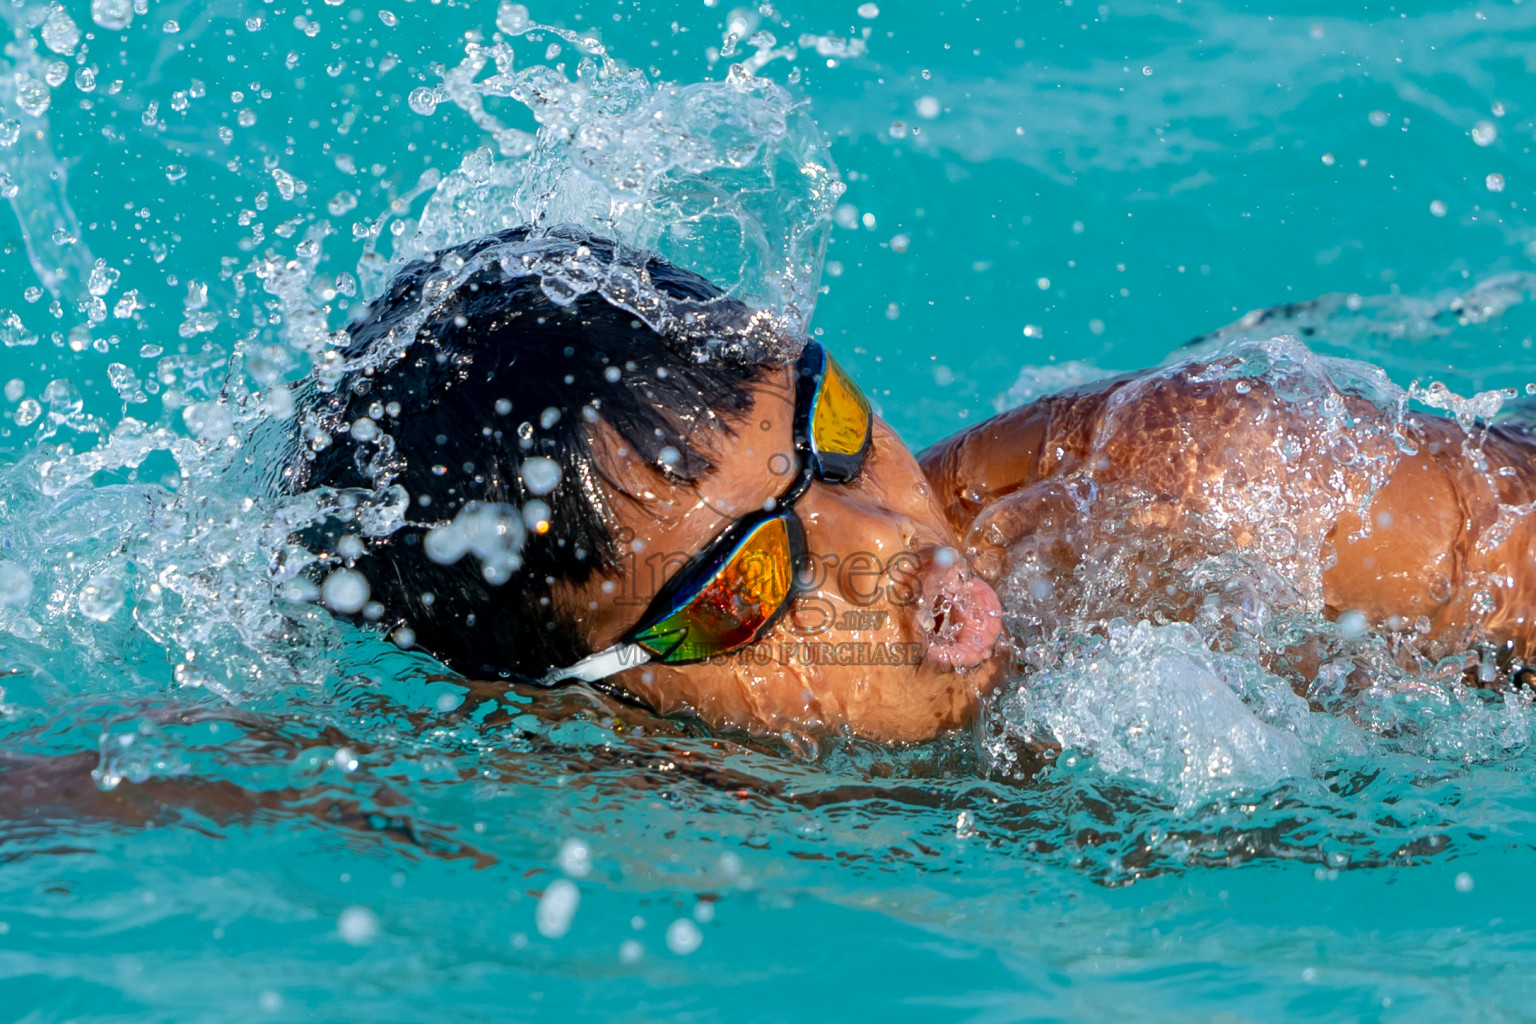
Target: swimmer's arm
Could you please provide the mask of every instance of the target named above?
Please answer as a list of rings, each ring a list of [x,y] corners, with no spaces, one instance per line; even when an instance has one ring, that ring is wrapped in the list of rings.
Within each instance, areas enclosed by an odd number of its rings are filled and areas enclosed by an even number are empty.
[[[991,418],[931,446],[919,455],[919,462],[947,517],[963,537],[980,511],[993,502],[1074,465],[1083,452],[1092,425],[1110,395],[1131,378],[1126,377],[1050,396]]]
[[[1330,619],[1354,610],[1363,614],[1368,626],[1415,630],[1443,654],[1456,652],[1481,639],[1512,644],[1512,653],[1527,658],[1536,653],[1536,571],[1530,552],[1536,549],[1536,516],[1518,510],[1536,500],[1536,446],[1528,435],[1494,428],[1476,446],[1468,444],[1458,425],[1436,416],[1414,416],[1409,419],[1417,452],[1400,459],[1362,517],[1349,511],[1339,516],[1327,539],[1337,554],[1337,564],[1324,575],[1325,600]],[[1475,464],[1474,452],[1487,461],[1486,471]]]

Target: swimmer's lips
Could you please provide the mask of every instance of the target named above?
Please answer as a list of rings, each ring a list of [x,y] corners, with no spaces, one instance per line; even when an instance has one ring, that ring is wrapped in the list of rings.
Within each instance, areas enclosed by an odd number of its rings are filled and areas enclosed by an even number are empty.
[[[980,665],[990,657],[1002,631],[1002,613],[999,599],[991,586],[979,578],[951,570],[933,573],[925,580],[924,600],[931,609],[943,598],[948,598],[949,607],[945,614],[951,635],[944,637],[928,632],[924,661],[954,669],[968,669]],[[952,630],[957,621],[959,630]]]

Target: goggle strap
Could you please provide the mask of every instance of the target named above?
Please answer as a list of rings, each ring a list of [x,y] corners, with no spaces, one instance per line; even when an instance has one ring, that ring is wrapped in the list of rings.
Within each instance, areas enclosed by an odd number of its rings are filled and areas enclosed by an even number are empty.
[[[575,679],[590,683],[596,682],[623,671],[646,663],[651,660],[651,654],[638,644],[628,643],[619,643],[585,658],[568,667],[561,669],[553,669],[538,681],[538,685],[549,687],[566,680]]]

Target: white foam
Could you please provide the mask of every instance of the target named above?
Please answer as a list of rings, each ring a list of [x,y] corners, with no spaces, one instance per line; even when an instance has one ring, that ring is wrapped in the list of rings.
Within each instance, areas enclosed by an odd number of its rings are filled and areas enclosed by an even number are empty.
[[[1057,667],[1032,677],[1003,703],[1010,726],[1021,734],[1040,731],[1063,747],[1093,756],[1102,771],[1148,784],[1168,795],[1182,812],[1231,793],[1268,790],[1288,779],[1310,775],[1310,758],[1298,731],[1306,730],[1307,706],[1284,682],[1242,658],[1210,652],[1197,631],[1186,625],[1154,626],[1146,622],[1116,626],[1104,640],[1090,644]]]

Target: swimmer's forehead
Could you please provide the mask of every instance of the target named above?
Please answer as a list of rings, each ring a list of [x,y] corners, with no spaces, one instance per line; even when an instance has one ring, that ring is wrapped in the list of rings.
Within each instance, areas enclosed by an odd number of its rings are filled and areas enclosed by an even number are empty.
[[[619,493],[612,496],[616,510],[626,519],[646,514],[670,519],[687,516],[697,508],[712,513],[718,522],[722,515],[738,516],[763,507],[786,490],[795,470],[793,369],[786,366],[768,367],[748,385],[749,407],[738,415],[698,418],[686,435],[688,442],[710,461],[712,468],[692,482],[668,478],[659,466],[650,465],[627,445],[617,430],[603,419],[591,425],[593,457]]]

